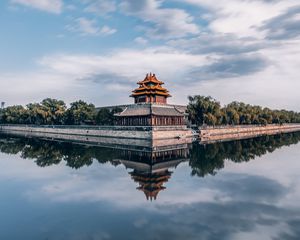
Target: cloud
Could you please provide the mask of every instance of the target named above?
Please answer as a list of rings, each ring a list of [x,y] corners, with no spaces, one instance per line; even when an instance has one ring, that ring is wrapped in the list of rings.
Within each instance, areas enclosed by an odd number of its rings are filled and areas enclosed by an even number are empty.
[[[41,65],[56,72],[68,74],[76,76],[88,76],[96,74],[113,74],[125,77],[132,80],[131,81],[135,83],[139,78],[143,78],[145,73],[150,72],[157,72],[161,76],[168,76],[172,80],[172,75],[177,78],[181,76],[177,75],[185,72],[196,66],[200,66],[207,61],[204,56],[193,55],[167,48],[148,48],[143,50],[121,49],[117,50],[110,54],[104,55],[71,55],[63,54],[43,57],[40,61]],[[181,66],[179,70],[175,74],[174,70],[174,65]]]
[[[202,80],[217,79],[232,78],[236,77],[240,77],[244,75],[248,75],[264,70],[267,65],[267,61],[260,56],[256,55],[236,55],[238,56],[223,57],[218,59],[212,64],[193,69],[193,70],[190,74],[192,79],[196,79],[196,81]]]
[[[208,26],[210,30],[214,32],[221,33],[231,33],[235,34],[240,37],[254,36],[257,37],[262,38],[265,36],[259,31],[258,27],[262,25],[264,22],[277,16],[287,9],[299,5],[299,1],[295,0],[273,0],[266,1],[260,0],[185,0],[186,2],[200,7],[205,8],[209,11],[212,16]]]
[[[137,17],[146,23],[149,23],[149,26],[145,26],[141,27],[146,31],[147,36],[152,38],[169,39],[175,38],[184,37],[188,35],[195,34],[199,33],[199,29],[197,25],[193,22],[194,18],[182,9],[172,8],[165,8],[161,7],[162,1],[153,0],[149,0],[133,1],[125,0],[120,5],[123,12],[129,15]]]
[[[109,28],[111,27],[104,25],[106,26],[104,26],[100,29],[99,33],[103,35],[109,35],[113,34],[117,32],[117,30],[113,28]]]
[[[127,78],[123,76],[120,76],[114,73],[108,73],[100,74],[93,74],[89,76],[78,79],[78,81],[85,83],[85,84],[89,82],[97,84],[101,84],[104,88],[108,90],[129,92],[131,91],[132,85],[130,79]]]
[[[58,14],[62,12],[63,5],[63,1],[61,0],[11,0],[11,2],[15,4],[19,4],[30,7],[45,11]]]
[[[300,5],[299,7],[293,8],[288,9],[286,12],[280,15],[265,22],[265,23],[261,28],[260,26],[260,30],[264,30],[267,32],[266,37],[269,39],[276,40],[280,40],[296,38],[300,35],[300,27],[299,29],[300,21]]]
[[[162,80],[166,82],[168,88],[174,97],[169,101],[180,104],[186,103],[187,96],[197,94],[212,95],[224,104],[236,100],[277,108],[283,108],[299,110],[299,95],[297,90],[300,86],[298,69],[300,56],[297,42],[278,46],[272,46],[268,48],[263,48],[258,51],[235,54],[216,53],[196,54],[187,50],[180,50],[180,46],[168,47],[150,47],[143,49],[118,49],[102,55],[76,54],[59,54],[47,55],[38,60],[38,70],[34,73],[0,74],[0,81],[5,83],[5,88],[0,88],[0,93],[6,104],[17,103],[25,103],[39,100],[44,97],[49,96],[61,98],[62,90],[65,102],[73,101],[80,97],[92,102],[98,106],[118,104],[132,101],[128,97],[130,90],[134,88],[137,80],[141,80],[147,72],[154,72]],[[51,87],[43,87],[46,81]],[[28,88],[24,86],[24,78],[27,82]],[[114,81],[109,84],[109,79]]]
[[[142,50],[124,49],[120,49],[105,55],[71,54],[58,54],[48,55],[38,60],[37,70],[33,72],[9,73],[0,73],[0,80],[1,84],[0,94],[2,98],[9,105],[15,103],[24,104],[30,101],[40,101],[41,98],[50,97],[63,98],[67,102],[77,100],[77,98],[83,98],[99,106],[106,105],[119,104],[123,102],[131,102],[129,96],[130,90],[136,86],[136,82],[144,77],[146,73],[151,72],[157,73],[159,78],[168,80],[168,88],[172,89],[173,84],[183,78],[184,74],[194,68],[203,64],[208,61],[202,56],[193,55],[167,48],[149,48]],[[181,67],[174,72],[174,66],[179,66]],[[114,91],[106,91],[109,89]]]
[[[112,12],[116,11],[116,3],[115,1],[107,0],[88,0],[88,5],[85,9],[86,12],[89,12],[94,13],[98,15],[105,15]]]
[[[148,42],[148,40],[142,37],[138,37],[134,39],[134,43],[135,42],[138,44],[142,45],[146,45]]]
[[[95,35],[93,36],[102,35],[109,35],[114,34],[117,30],[108,26],[105,25],[101,27],[98,26],[96,21],[94,20],[90,20],[86,18],[82,17],[75,19],[74,24],[72,25],[68,25],[66,26],[67,30],[80,33],[83,35]]]
[[[201,33],[195,37],[189,38],[185,38],[174,40],[169,41],[168,44],[173,47],[179,48],[194,54],[220,54],[231,55],[251,52],[255,52],[270,45],[265,42],[257,40],[258,39],[247,37],[239,38],[233,34],[204,33]]]
[[[184,88],[179,86],[173,94],[179,102],[185,100],[181,96],[193,95],[197,94],[206,95],[210,95],[216,98],[224,104],[231,102],[236,100],[277,109],[287,109],[300,111],[299,102],[300,100],[298,90],[300,87],[300,76],[299,69],[300,51],[298,47],[300,41],[295,41],[283,45],[260,50],[259,55],[252,55],[255,56],[262,57],[261,60],[267,64],[265,68],[247,75],[240,75],[236,77],[220,78],[215,79],[211,78],[207,81],[201,76],[201,72],[195,72],[199,74],[194,76],[191,73],[188,77],[188,80],[195,84],[186,84]],[[207,75],[207,70],[203,72]],[[199,76],[200,81],[196,81]],[[207,64],[209,67],[211,64]]]

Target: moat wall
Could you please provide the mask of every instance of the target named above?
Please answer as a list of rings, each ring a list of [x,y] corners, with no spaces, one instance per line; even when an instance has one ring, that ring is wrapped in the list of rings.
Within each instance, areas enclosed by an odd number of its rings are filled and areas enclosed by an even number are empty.
[[[226,141],[238,139],[250,138],[265,135],[272,135],[284,133],[300,131],[300,124],[287,124],[279,125],[274,124],[265,126],[255,125],[223,126],[219,127],[210,127],[200,128],[200,135],[193,135],[192,130],[184,126],[174,126],[146,127],[104,126],[46,126],[24,125],[0,125],[0,132],[8,134],[30,137],[34,137],[56,139],[83,142],[95,143],[103,145],[108,144],[116,144],[138,146],[144,147],[167,146],[174,142],[173,140],[177,139],[175,144],[182,144],[181,141],[186,142],[186,139],[192,139],[192,137],[200,137],[201,143],[207,143],[219,141]]]
[[[24,125],[0,125],[0,132],[7,133],[14,133],[19,132],[26,133],[26,135],[39,136],[46,136],[47,134],[51,134],[51,137],[55,138],[55,134],[60,135],[72,136],[91,137],[103,137],[121,139],[133,139],[156,140],[169,139],[180,138],[184,138],[191,137],[193,132],[185,126],[170,126],[150,127],[146,126],[144,127],[140,126],[136,127],[132,126],[128,127],[124,126],[46,126]]]
[[[239,139],[251,138],[266,135],[274,135],[282,133],[286,133],[300,131],[300,124],[281,124],[283,125],[275,124],[265,125],[267,126],[259,125],[248,125],[228,126],[212,127],[208,127],[200,128],[200,138],[202,143],[206,143],[220,141],[226,141],[230,140]]]

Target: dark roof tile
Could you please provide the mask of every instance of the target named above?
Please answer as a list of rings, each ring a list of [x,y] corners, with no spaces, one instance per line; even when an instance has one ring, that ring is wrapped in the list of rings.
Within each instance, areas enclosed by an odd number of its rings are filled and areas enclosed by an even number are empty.
[[[133,105],[130,105],[124,109],[125,110],[121,112],[114,115],[117,116],[124,117],[129,116],[146,116],[152,114],[158,116],[185,116],[183,115],[185,114],[175,107],[171,105],[148,104],[147,104],[137,104]]]

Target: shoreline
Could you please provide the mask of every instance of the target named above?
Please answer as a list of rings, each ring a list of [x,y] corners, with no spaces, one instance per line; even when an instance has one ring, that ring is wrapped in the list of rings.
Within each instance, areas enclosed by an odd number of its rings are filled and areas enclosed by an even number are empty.
[[[274,135],[283,133],[296,132],[300,131],[300,124],[272,124],[268,125],[247,125],[225,126],[215,126],[199,127],[199,134],[186,126],[94,126],[60,125],[55,125],[51,126],[47,125],[42,126],[36,125],[0,125],[0,133],[50,139],[57,139],[73,141],[101,143],[106,138],[105,142],[110,142],[115,144],[119,142],[126,145],[138,145],[152,147],[163,145],[177,139],[186,142],[192,142],[193,140],[200,139],[200,144],[206,144],[216,142],[252,138],[267,135]]]

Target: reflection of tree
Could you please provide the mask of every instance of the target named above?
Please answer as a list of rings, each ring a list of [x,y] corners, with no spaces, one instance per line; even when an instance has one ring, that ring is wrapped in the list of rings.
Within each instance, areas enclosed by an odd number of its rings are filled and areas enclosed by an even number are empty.
[[[25,159],[33,159],[39,167],[44,167],[59,164],[60,162],[65,161],[67,166],[77,169],[86,166],[90,166],[93,162],[94,158],[100,163],[105,163],[109,161],[116,166],[116,162],[112,162],[113,159],[116,158],[120,151],[113,149],[82,145],[65,142],[49,141],[40,139],[24,138],[14,138],[7,136],[0,136],[0,151],[4,153],[12,154],[16,154],[20,153],[21,157]]]
[[[10,138],[4,139],[0,138],[0,152],[8,154],[17,154],[22,151],[25,145],[26,144],[22,141],[19,141],[15,139],[14,140],[8,139]]]
[[[57,142],[47,142],[32,139],[32,140],[28,141],[22,151],[21,156],[22,158],[27,159],[35,159],[36,164],[41,167],[51,166],[51,165],[55,164],[59,164],[61,161],[63,156],[61,151],[61,147],[59,143]]]
[[[220,169],[224,167],[224,162],[222,157],[219,153],[220,149],[222,151],[221,146],[214,144],[203,146],[205,145],[199,145],[199,143],[194,143],[191,150],[190,155],[190,165],[192,168],[192,175],[196,175],[202,177],[208,174],[214,175],[216,174],[216,170]]]
[[[67,166],[77,169],[82,167],[85,166],[90,166],[93,162],[93,151],[89,151],[89,148],[81,147],[76,146],[76,147],[67,149],[65,152],[64,160],[67,162]]]
[[[211,175],[215,175],[217,171],[224,167],[224,160],[227,159],[237,163],[242,162],[246,162],[256,158],[283,146],[287,146],[298,143],[300,140],[300,133],[288,133],[290,134],[285,134],[270,136],[265,136],[257,138],[239,140],[228,142],[224,142],[207,145],[201,145],[197,143],[194,143],[190,153],[190,165],[192,169],[192,175],[203,177],[209,174]]]
[[[112,161],[116,159],[127,159],[133,162],[139,162],[149,160],[153,161],[153,153],[136,152],[128,150],[122,150],[75,144],[68,142],[49,141],[40,139],[24,138],[13,138],[8,136],[0,135],[0,151],[9,154],[20,154],[22,158],[35,160],[36,164],[41,167],[49,166],[65,162],[67,166],[77,169],[86,166],[90,166],[95,160],[102,164],[108,162],[114,165],[120,164],[120,161]],[[207,175],[215,175],[219,169],[224,168],[224,161],[227,159],[237,163],[242,162],[246,162],[265,154],[283,146],[287,146],[300,142],[300,133],[285,134],[270,136],[265,136],[251,139],[226,142],[204,145],[197,143],[193,143],[188,154],[186,148],[183,152],[185,156],[190,156],[190,165],[192,169],[192,175],[203,177]],[[187,158],[182,155],[178,154],[177,150],[171,151],[161,152],[155,158],[155,162],[165,162],[165,160],[174,160],[180,158]]]

